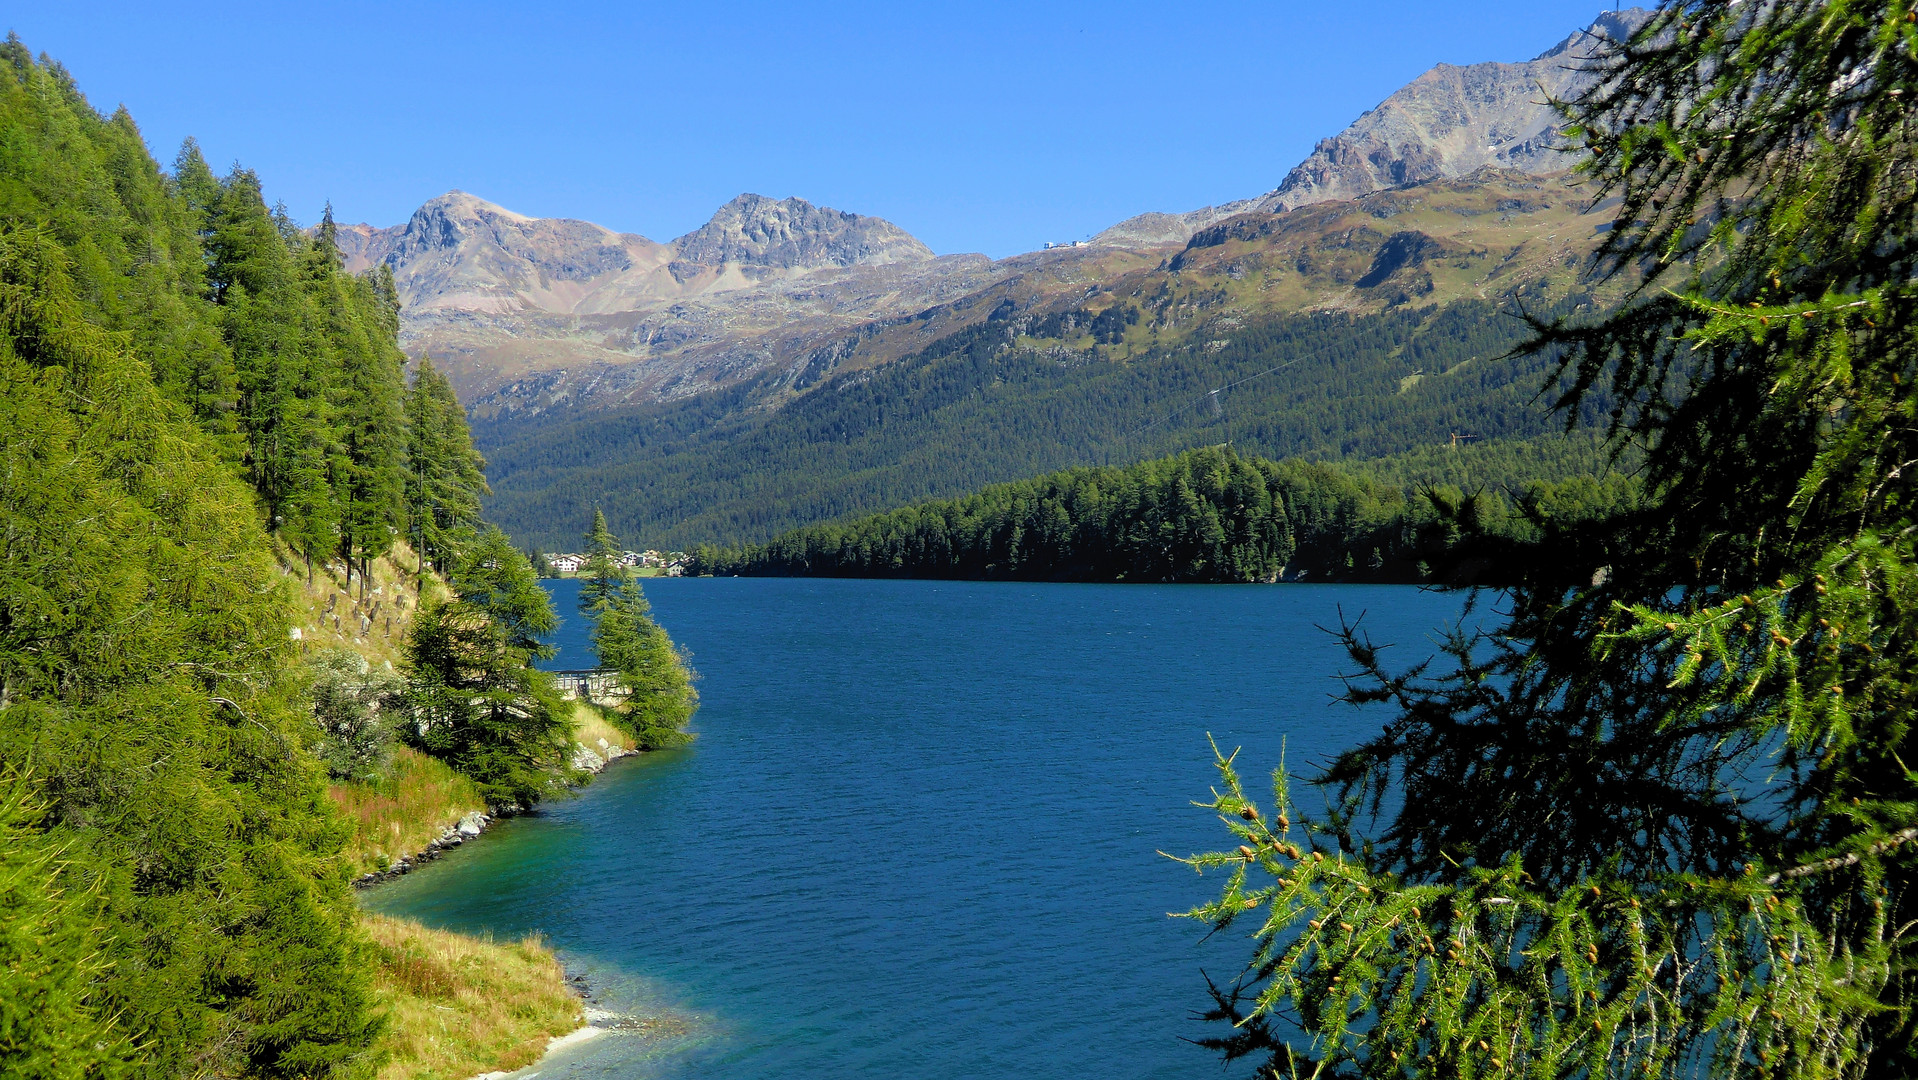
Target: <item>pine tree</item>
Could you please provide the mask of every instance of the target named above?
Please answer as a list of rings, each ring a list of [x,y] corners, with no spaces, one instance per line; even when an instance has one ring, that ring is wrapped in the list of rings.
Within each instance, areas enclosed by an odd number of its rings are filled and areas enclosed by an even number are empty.
[[[370,562],[386,553],[404,525],[407,435],[403,403],[403,356],[391,340],[380,337],[375,294],[367,282],[346,277],[336,268],[337,251],[315,244],[315,279],[309,287],[317,294],[326,336],[338,361],[338,375],[332,396],[338,451],[332,488],[340,502],[339,529],[341,557],[359,563],[363,592],[370,574]]]
[[[99,931],[92,897],[76,869],[63,865],[59,848],[44,831],[43,814],[33,801],[28,780],[17,773],[0,774],[0,1073],[10,1076],[65,1080],[124,1075],[131,1048],[95,1006],[106,967],[92,939]]]
[[[239,374],[240,422],[247,439],[246,474],[261,499],[269,526],[309,561],[329,557],[340,544],[340,505],[332,485],[339,467],[335,428],[334,363],[317,328],[318,314],[301,286],[296,262],[262,197],[258,177],[238,168],[225,181],[212,219],[208,247],[208,279]]]
[[[40,821],[13,817],[0,879],[48,850],[60,850],[67,897],[95,896],[86,938],[101,965],[84,1000],[55,978],[43,983],[47,1008],[76,1014],[72,1036],[106,1025],[123,1037],[138,1075],[315,1076],[348,1070],[364,1058],[377,1030],[351,896],[337,859],[343,838],[305,745],[310,726],[292,671],[289,601],[248,493],[115,335],[87,322],[60,244],[45,230],[0,222],[0,534],[8,538],[0,570],[0,769],[29,781]],[[30,890],[0,909],[0,941],[45,934],[41,948],[65,948],[63,919]],[[16,848],[13,839],[23,829],[47,841]],[[99,1054],[116,1044],[103,1037],[86,1045]],[[89,1068],[84,1047],[66,1066]]]
[[[465,415],[449,382],[424,356],[418,363],[414,381],[404,400],[408,437],[405,495],[408,528],[423,571],[428,561],[443,571],[459,545],[472,536],[480,520],[480,498],[491,493],[484,478],[485,460],[473,446]],[[380,290],[378,277],[374,282],[376,293]]]
[[[624,563],[618,539],[612,535],[602,512],[596,508],[591,527],[585,535],[587,559],[580,572],[579,610],[593,620],[592,640],[599,665],[620,675],[614,703],[600,710],[608,719],[634,738],[640,749],[658,749],[682,744],[690,739],[682,729],[697,707],[697,694],[692,685],[693,674],[685,658],[650,616],[650,606],[632,569]]]
[[[639,749],[661,749],[685,744],[691,737],[683,730],[697,708],[698,696],[692,685],[693,674],[685,656],[654,621],[638,579],[629,575],[594,611],[592,639],[599,665],[619,674],[616,701],[600,710],[610,721],[633,737]]]
[[[494,805],[531,806],[569,778],[570,714],[551,675],[532,666],[533,661],[552,657],[553,649],[540,641],[557,626],[550,602],[528,562],[497,528],[488,527],[463,549],[449,580],[453,599],[425,606],[417,613],[407,644],[409,684],[403,698],[412,722],[404,735],[416,746],[450,763],[477,782],[485,796]]]
[[[606,609],[620,590],[633,579],[632,569],[625,564],[618,539],[611,534],[603,512],[596,507],[591,527],[584,537],[586,558],[580,569],[579,609],[593,615]]]
[[[232,363],[210,312],[201,301],[203,264],[193,223],[146,150],[141,134],[124,107],[105,117],[94,111],[56,64],[36,62],[16,36],[0,45],[0,142],[0,218],[44,226],[64,252],[77,301],[94,324],[128,335],[133,350],[148,364],[164,393],[188,407],[204,430],[217,437],[222,453],[239,456],[232,410],[236,396]]]
[[[1397,711],[1380,736],[1343,755],[1316,781],[1331,798],[1327,816],[1306,821],[1281,778],[1270,809],[1248,801],[1227,756],[1218,808],[1243,845],[1193,862],[1231,870],[1223,895],[1195,913],[1218,926],[1258,918],[1255,959],[1239,982],[1216,990],[1216,1016],[1236,1025],[1216,1046],[1280,1072],[1383,1075],[1908,1076],[1914,1070],[1912,940],[1918,801],[1912,721],[1918,696],[1918,533],[1911,466],[1918,458],[1918,169],[1906,98],[1918,90],[1918,26],[1904,3],[1693,1],[1666,5],[1631,42],[1601,49],[1599,86],[1569,109],[1596,196],[1621,199],[1600,266],[1634,288],[1625,306],[1592,319],[1541,324],[1536,346],[1562,356],[1566,411],[1600,391],[1612,395],[1611,436],[1643,451],[1646,504],[1537,546],[1490,545],[1520,579],[1492,633],[1456,636],[1443,666],[1389,672],[1362,633],[1345,631],[1356,665],[1347,698]]]
[[[334,217],[332,204],[330,200],[325,203],[320,224],[313,239],[313,250],[323,265],[331,271],[338,271],[344,263],[338,246],[337,227]]]

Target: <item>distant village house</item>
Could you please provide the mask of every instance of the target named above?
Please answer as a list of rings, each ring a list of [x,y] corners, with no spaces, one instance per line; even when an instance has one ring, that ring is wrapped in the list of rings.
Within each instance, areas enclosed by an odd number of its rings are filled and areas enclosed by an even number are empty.
[[[622,552],[617,562],[622,566],[641,569],[657,569],[662,576],[682,576],[685,553],[648,550]],[[545,557],[553,573],[563,575],[579,573],[584,569],[589,557],[576,553],[560,553]]]

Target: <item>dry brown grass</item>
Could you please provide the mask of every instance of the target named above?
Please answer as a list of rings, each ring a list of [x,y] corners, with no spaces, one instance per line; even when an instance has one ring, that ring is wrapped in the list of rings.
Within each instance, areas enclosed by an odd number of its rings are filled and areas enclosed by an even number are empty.
[[[634,740],[607,721],[597,710],[584,703],[576,703],[573,718],[575,730],[574,736],[575,740],[596,752],[600,751],[599,740],[603,739],[611,746],[617,746],[630,751],[636,746]]]
[[[295,586],[295,618],[305,650],[344,647],[360,654],[376,667],[384,665],[396,669],[401,665],[405,636],[421,599],[414,555],[402,540],[389,555],[373,561],[365,598],[361,600],[361,583],[356,579],[349,582],[343,565],[315,563],[310,582],[303,561],[284,548],[277,549],[282,564]],[[425,598],[444,595],[445,586],[430,570],[425,583]]]
[[[383,779],[372,782],[337,782],[328,785],[328,796],[354,828],[345,854],[354,876],[380,870],[404,855],[416,854],[466,814],[487,809],[474,783],[442,762],[410,748],[397,747]]]
[[[515,1070],[538,1061],[550,1039],[577,1029],[583,1022],[582,1004],[568,989],[560,963],[536,935],[508,944],[436,930],[408,921],[367,914],[362,921],[379,954],[374,984],[389,1018],[379,1046],[387,1055],[376,1080],[466,1080],[483,1072]]]

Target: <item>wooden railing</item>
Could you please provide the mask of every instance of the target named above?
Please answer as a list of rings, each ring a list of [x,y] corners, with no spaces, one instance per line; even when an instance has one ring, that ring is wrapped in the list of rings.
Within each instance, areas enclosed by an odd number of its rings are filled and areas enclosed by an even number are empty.
[[[610,703],[616,700],[620,686],[618,673],[610,669],[579,669],[552,672],[558,684],[562,696],[569,700],[586,700],[598,703]]]

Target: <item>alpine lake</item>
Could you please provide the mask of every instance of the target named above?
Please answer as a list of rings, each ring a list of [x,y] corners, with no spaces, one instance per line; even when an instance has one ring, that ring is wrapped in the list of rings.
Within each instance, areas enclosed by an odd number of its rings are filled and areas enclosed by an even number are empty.
[[[522,1072],[546,1077],[953,1080],[1098,1075],[1128,1080],[1220,1077],[1221,1059],[1190,1041],[1226,1031],[1197,1018],[1210,1005],[1205,976],[1230,984],[1250,957],[1250,922],[1207,940],[1200,922],[1167,917],[1212,898],[1222,883],[1165,857],[1237,845],[1204,803],[1217,780],[1207,735],[1231,753],[1260,805],[1270,806],[1270,772],[1284,760],[1303,773],[1375,731],[1386,715],[1335,702],[1349,660],[1328,628],[1357,617],[1397,668],[1435,653],[1437,634],[1461,618],[1464,596],[1405,587],[1071,585],[863,580],[647,578],[656,619],[692,654],[702,700],[691,747],[617,761],[577,795],[497,825],[478,841],[364,896],[369,908],[460,931],[545,935],[599,1007],[629,1019]],[[586,620],[575,612],[576,580],[546,582],[564,618],[551,668],[591,667]],[[1294,787],[1308,809],[1319,795]]]

